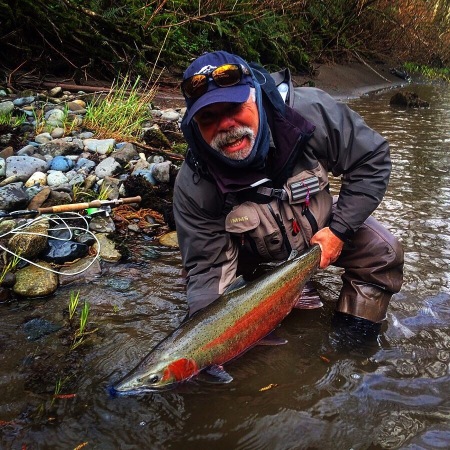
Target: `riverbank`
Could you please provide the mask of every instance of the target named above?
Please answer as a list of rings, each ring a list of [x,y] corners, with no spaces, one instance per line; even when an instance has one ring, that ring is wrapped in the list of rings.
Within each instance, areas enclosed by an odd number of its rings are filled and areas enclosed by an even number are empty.
[[[335,98],[344,101],[351,98],[355,98],[376,90],[398,87],[408,82],[389,72],[393,66],[386,63],[365,63],[356,61],[352,61],[344,64],[314,64],[315,69],[313,75],[293,75],[294,86],[313,86],[323,90]],[[160,108],[179,107],[184,107],[184,99],[181,94],[176,80],[171,80],[171,87],[165,86],[161,86],[158,90],[155,96],[155,102]]]
[[[340,100],[345,100],[351,98],[359,97],[367,93],[382,89],[398,87],[408,82],[389,72],[392,67],[386,63],[373,63],[367,64],[355,61],[344,64],[327,64],[317,65],[315,73],[311,76],[293,76],[294,82],[298,85],[312,84],[316,87],[322,89],[334,97]]]

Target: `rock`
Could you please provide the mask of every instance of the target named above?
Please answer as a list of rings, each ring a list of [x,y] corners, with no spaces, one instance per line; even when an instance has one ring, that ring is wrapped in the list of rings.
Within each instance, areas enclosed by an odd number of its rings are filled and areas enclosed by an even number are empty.
[[[39,152],[43,155],[49,155],[55,157],[61,155],[67,155],[80,154],[84,148],[80,148],[76,140],[71,141],[67,137],[62,139],[56,139],[41,146]]]
[[[14,155],[14,151],[13,147],[9,146],[0,151],[0,156],[1,158],[6,159],[9,157]]]
[[[27,259],[31,259],[37,256],[45,249],[47,245],[49,222],[45,219],[36,222],[22,229],[23,234],[16,234],[11,237],[8,242],[8,249],[17,254]]]
[[[8,233],[12,230],[17,226],[16,221],[13,219],[4,219],[0,221],[0,235],[2,236]]]
[[[15,283],[16,279],[16,278],[15,274],[11,272],[7,272],[4,276],[2,281],[1,282],[1,286],[4,287],[8,288],[12,288]]]
[[[62,87],[58,86],[57,86],[50,90],[48,95],[51,97],[58,97],[62,95]]]
[[[63,172],[52,170],[48,172],[47,178],[47,182],[48,186],[52,187],[56,187],[68,183],[69,181],[68,179]]]
[[[138,157],[138,153],[135,148],[133,144],[129,143],[125,143],[120,149],[116,150],[113,154],[114,159],[124,166],[130,162],[131,160],[139,158]]]
[[[1,178],[5,177],[6,173],[6,161],[5,159],[0,157],[0,176]]]
[[[53,129],[50,134],[52,138],[53,139],[57,139],[63,137],[65,132],[64,128],[58,127],[57,127]]]
[[[101,155],[105,155],[113,150],[116,142],[115,139],[101,139],[103,140],[95,139],[85,139],[83,142],[86,149],[91,152],[100,154]]]
[[[53,333],[60,330],[62,327],[61,325],[57,325],[45,319],[41,318],[33,318],[24,324],[24,331],[26,335],[28,340],[33,341],[37,340],[45,336]]]
[[[46,269],[51,269],[50,264],[40,261],[37,263],[43,267],[38,267],[31,265],[17,271],[16,274],[16,282],[13,288],[13,292],[18,295],[28,298],[34,298],[47,296],[55,292],[58,286],[58,275]]]
[[[49,196],[51,192],[50,188],[46,187],[34,196],[28,205],[28,209],[31,210],[38,210],[47,199]]]
[[[429,107],[429,103],[426,101],[420,99],[417,94],[413,92],[406,91],[404,92],[398,92],[391,97],[390,102],[390,106],[410,107],[415,108],[425,107]]]
[[[25,184],[25,187],[29,187],[33,186],[37,184],[44,186],[47,184],[47,177],[46,173],[42,172],[35,172],[28,180]]]
[[[60,265],[64,264],[66,262],[70,262],[83,257],[88,253],[89,247],[86,245],[81,243],[68,240],[58,240],[49,238],[47,242],[47,248],[41,253],[40,257],[45,261]]]
[[[14,103],[10,101],[3,101],[5,102],[0,102],[0,115],[5,115],[5,116],[11,113],[14,109]]]
[[[172,122],[178,122],[180,119],[180,113],[173,109],[170,108],[162,111],[162,115],[160,116],[160,120],[162,120]]]
[[[173,231],[159,237],[159,243],[162,245],[173,248],[179,248],[178,240],[176,231]]]
[[[34,139],[36,143],[41,144],[45,144],[49,142],[53,139],[50,133],[46,132],[45,133],[41,133],[37,135],[36,135]]]
[[[84,283],[92,281],[101,276],[101,266],[100,262],[98,258],[91,257],[87,257],[73,263],[69,266],[65,266],[60,269],[61,275],[60,273],[59,280],[60,286],[64,286],[76,282],[84,282]]]
[[[146,144],[156,148],[161,148],[170,149],[171,145],[169,141],[160,129],[158,125],[154,124],[151,128],[145,129],[142,138]]]
[[[51,162],[50,165],[49,169],[57,171],[66,172],[70,170],[74,167],[74,162],[70,159],[65,156],[60,155],[54,157]]]
[[[12,156],[6,159],[6,177],[9,177],[15,175],[28,179],[31,175],[38,171],[43,172],[47,170],[48,164],[40,159],[34,157],[28,156]]]
[[[107,158],[100,162],[97,166],[95,170],[95,173],[98,178],[104,178],[108,176],[110,177],[118,173],[121,169],[121,165],[112,157],[107,157]]]
[[[100,257],[102,260],[110,262],[118,262],[121,258],[121,254],[116,250],[114,242],[108,239],[107,235],[103,233],[96,234],[96,236],[99,241],[100,247],[97,243],[93,246],[96,251],[99,251]]]
[[[0,188],[0,210],[11,211],[23,209],[27,206],[29,199],[27,193],[26,193],[22,183],[12,183]]]
[[[29,96],[27,97],[23,97],[13,100],[13,104],[18,107],[21,107],[25,105],[28,105],[34,102],[35,101],[35,97],[33,96]]]
[[[115,231],[115,225],[113,221],[110,217],[100,215],[100,214],[93,215],[89,224],[89,230],[98,233],[111,233]]]
[[[164,161],[166,162],[156,164],[151,168],[153,177],[159,182],[162,183],[168,183],[170,180],[170,172],[171,162],[169,161]]]

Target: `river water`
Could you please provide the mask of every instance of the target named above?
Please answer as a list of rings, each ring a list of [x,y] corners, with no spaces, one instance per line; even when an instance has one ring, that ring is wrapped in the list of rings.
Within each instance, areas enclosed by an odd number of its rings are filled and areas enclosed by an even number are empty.
[[[339,273],[335,270],[322,271],[313,278],[324,299],[324,306],[321,310],[293,311],[276,333],[288,340],[288,345],[273,347],[256,347],[225,367],[235,380],[228,385],[211,385],[193,381],[172,391],[135,397],[110,398],[106,388],[128,371],[160,340],[178,325],[186,313],[179,253],[142,238],[132,243],[131,258],[124,264],[104,264],[104,275],[92,283],[61,288],[52,298],[0,305],[0,436],[2,449],[216,449],[441,449],[450,447],[450,221],[450,88],[437,85],[415,85],[407,87],[432,104],[429,109],[399,109],[388,106],[393,91],[385,91],[348,101],[371,126],[389,139],[392,149],[393,169],[389,189],[375,215],[402,240],[406,252],[405,285],[393,300],[378,343],[358,348],[347,348],[338,345],[331,320],[340,285]],[[78,291],[91,307],[88,330],[94,331],[78,349],[70,351],[70,337],[64,329],[53,330],[67,323],[67,308],[70,291]],[[54,398],[55,391],[67,396]]]

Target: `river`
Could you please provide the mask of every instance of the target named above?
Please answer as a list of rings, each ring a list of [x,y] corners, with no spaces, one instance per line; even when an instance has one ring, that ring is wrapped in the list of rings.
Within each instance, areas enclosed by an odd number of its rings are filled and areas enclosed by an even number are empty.
[[[106,388],[134,366],[148,350],[178,325],[186,313],[179,253],[142,238],[129,243],[133,252],[124,264],[104,264],[104,276],[88,284],[63,287],[51,298],[0,305],[0,439],[2,449],[219,449],[441,449],[450,447],[450,174],[450,90],[447,85],[408,85],[432,106],[426,109],[401,109],[388,106],[393,91],[384,91],[347,101],[367,122],[390,141],[393,169],[388,192],[375,214],[403,243],[405,250],[405,282],[401,292],[394,297],[378,343],[354,350],[337,345],[331,320],[340,285],[339,272],[333,269],[322,271],[313,278],[325,301],[322,310],[293,311],[276,332],[289,343],[278,347],[257,346],[225,367],[235,380],[226,386],[191,382],[171,391],[141,396],[110,398]],[[69,350],[71,338],[64,329],[54,330],[67,322],[67,306],[71,291],[80,290],[80,298],[91,305],[88,330],[93,331],[76,350]],[[38,335],[33,325],[40,322]],[[43,335],[43,322],[49,331]]]

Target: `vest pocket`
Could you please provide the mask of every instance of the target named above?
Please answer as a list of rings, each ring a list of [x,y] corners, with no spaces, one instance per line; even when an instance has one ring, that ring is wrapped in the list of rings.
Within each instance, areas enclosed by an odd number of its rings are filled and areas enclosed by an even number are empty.
[[[279,259],[283,259],[288,255],[284,245],[282,232],[278,226],[275,219],[270,212],[267,204],[257,204],[249,202],[245,202],[235,207],[226,217],[225,226],[226,231],[234,235],[239,238],[242,245],[251,253],[256,254],[266,260]],[[271,204],[274,211],[279,212],[275,200]]]

